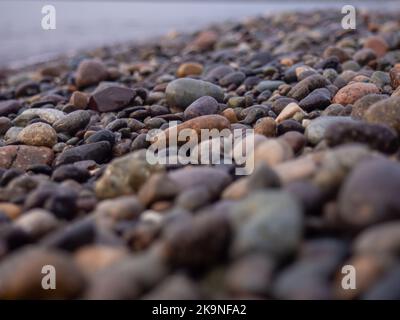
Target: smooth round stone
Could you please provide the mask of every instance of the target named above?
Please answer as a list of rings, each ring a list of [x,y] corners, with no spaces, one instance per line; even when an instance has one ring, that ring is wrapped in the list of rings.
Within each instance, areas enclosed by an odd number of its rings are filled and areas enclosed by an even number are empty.
[[[21,104],[18,100],[8,100],[4,101],[1,101],[0,104],[0,116],[7,116],[10,114],[17,114],[22,105]]]
[[[70,134],[74,134],[78,131],[85,128],[89,122],[90,120],[90,113],[84,110],[77,110],[66,115],[64,118],[57,121],[53,123],[53,128],[58,132],[65,132]]]
[[[400,249],[400,221],[391,221],[389,222],[381,223],[370,227],[366,229],[357,236],[353,243],[353,247],[354,251],[358,254],[385,255],[396,257]]]
[[[57,121],[65,117],[65,113],[56,109],[46,108],[40,108],[36,109],[28,109],[23,112],[19,115],[13,120],[14,125],[24,127],[33,119],[38,117],[39,118],[44,121],[50,124],[52,124]]]
[[[80,63],[76,72],[75,81],[78,87],[84,87],[97,84],[102,81],[107,79],[108,75],[107,69],[105,65],[101,61],[93,59],[85,59]]]
[[[371,106],[377,102],[387,99],[389,96],[381,94],[369,94],[361,98],[353,105],[352,109],[351,116],[356,119],[363,119],[365,116],[366,111],[368,110],[370,106]]]
[[[17,205],[12,203],[11,203],[4,202],[0,203],[0,212],[4,213],[8,218],[12,220],[16,219],[20,215],[22,211],[21,207]],[[3,183],[3,178],[2,181]]]
[[[251,153],[247,161],[254,161],[254,165],[256,166],[259,164],[265,164],[270,166],[274,166],[282,162],[286,161],[294,157],[292,149],[285,141],[277,139],[269,139],[263,142],[256,146],[253,153]]]
[[[203,70],[203,66],[201,64],[194,62],[187,62],[182,64],[178,67],[178,68],[176,73],[178,78],[179,77],[181,78],[186,77],[192,75],[198,75],[202,74]]]
[[[397,133],[400,133],[400,97],[393,97],[374,103],[365,113],[365,120],[371,123],[378,123],[385,124],[391,127],[397,131]]]
[[[325,138],[329,146],[335,146],[347,143],[361,143],[369,146],[374,149],[387,153],[393,153],[398,149],[399,145],[398,136],[394,130],[385,125],[379,124],[370,124],[363,122],[356,123],[344,123],[339,126],[329,126],[325,133]]]
[[[89,107],[100,112],[106,112],[117,111],[122,109],[128,106],[133,101],[136,96],[137,92],[133,89],[111,83],[111,84],[103,86],[100,85],[92,95],[89,100]]]
[[[49,125],[45,123],[38,122],[33,124],[29,125],[20,131],[17,138],[20,142],[26,145],[39,146],[51,147],[57,143],[57,135],[55,130]]]
[[[75,147],[70,148],[65,150],[57,157],[55,165],[59,166],[63,164],[67,164],[85,160],[91,160],[95,161],[100,164],[106,162],[110,158],[111,146],[108,141],[102,141],[93,143],[86,144]]]
[[[237,204],[233,209],[232,215],[230,217],[232,226],[235,231],[232,250],[233,256],[243,255],[252,252],[256,252],[269,255],[277,259],[283,258],[289,255],[295,251],[301,242],[303,225],[303,213],[300,205],[293,196],[288,193],[280,191],[259,191],[251,195]]]
[[[54,230],[60,226],[60,222],[56,219],[54,215],[47,211],[42,209],[34,209],[24,213],[24,214],[15,221],[16,226],[20,228],[35,239],[37,239]]]
[[[179,192],[179,188],[174,181],[171,180],[166,174],[162,173],[154,173],[145,183],[139,190],[138,197],[142,204],[147,207],[153,203],[158,201],[167,200],[173,199]]]
[[[379,58],[384,56],[389,49],[389,47],[387,43],[383,37],[377,36],[372,36],[365,39],[363,46],[365,48],[372,49],[377,57]]]
[[[76,298],[82,291],[85,279],[78,268],[70,257],[64,253],[53,250],[47,250],[42,248],[33,247],[24,249],[18,251],[4,260],[0,266],[0,299],[69,299]],[[50,265],[54,267],[56,271],[56,289],[52,290],[43,290],[41,283],[43,278],[42,269],[45,265]]]
[[[282,139],[292,147],[294,153],[296,154],[301,151],[306,144],[306,139],[303,134],[297,131],[290,131],[286,132],[278,138]]]
[[[169,271],[159,254],[154,254],[150,252],[128,258],[93,275],[92,279],[88,285],[84,297],[88,299],[100,300],[137,299],[141,297],[144,293],[160,283],[166,276]]]
[[[254,126],[254,130],[255,134],[259,134],[268,137],[275,137],[276,135],[277,125],[275,121],[272,117],[266,117],[258,119]]]
[[[397,193],[400,187],[400,164],[384,159],[377,159],[375,160],[367,160],[357,165],[346,179],[339,193],[339,213],[344,222],[353,227],[358,228],[362,228],[372,224],[392,219],[397,219],[400,215],[400,201]]]
[[[341,105],[353,104],[359,99],[369,94],[378,94],[380,91],[378,87],[375,84],[358,82],[359,83],[353,83],[346,86],[340,89],[336,94],[333,99],[333,103],[343,104]]]
[[[299,106],[304,110],[308,112],[312,111],[316,109],[324,109],[331,104],[331,92],[326,88],[320,88],[313,91],[299,102]]]
[[[182,78],[173,81],[169,83],[166,89],[166,98],[168,103],[170,107],[176,107],[181,109],[185,109],[192,103],[199,98],[203,96],[210,96],[217,100],[218,102],[222,102],[224,97],[224,93],[222,89],[218,86],[214,84],[202,80],[198,80],[186,78]]]
[[[312,75],[302,80],[298,83],[291,89],[289,93],[289,97],[293,98],[299,101],[306,97],[308,95],[313,91],[316,89],[320,88],[325,87],[329,85],[329,81],[321,75],[317,74],[318,75]]]
[[[59,182],[69,179],[71,179],[81,183],[84,182],[90,178],[90,174],[88,170],[74,165],[75,164],[67,164],[59,167],[55,169],[52,175],[52,180]]]
[[[305,114],[304,110],[297,104],[295,103],[289,103],[280,113],[276,119],[276,121],[278,124],[285,120],[290,119],[298,113],[301,114]]]
[[[109,145],[114,145],[116,140],[115,136],[113,132],[109,130],[100,130],[90,135],[86,140],[85,138],[85,143],[93,143],[103,141],[107,141],[111,144]]]
[[[6,168],[10,168],[10,167],[22,170],[27,170],[33,165],[51,165],[54,158],[54,154],[52,150],[46,147],[29,146],[23,145],[17,146],[10,146],[0,147],[0,167]]]
[[[230,233],[229,224],[225,216],[221,214],[204,213],[196,215],[193,219],[180,221],[170,225],[166,230],[164,238],[165,248],[165,254],[170,265],[180,267],[186,267],[195,270],[210,266],[223,259],[226,254]]]
[[[252,254],[236,261],[231,265],[229,267],[226,273],[226,283],[230,292],[240,295],[261,296],[267,296],[269,293],[273,278],[273,271],[275,267],[275,263],[272,259],[261,254]]]
[[[325,133],[328,127],[333,126],[338,127],[345,123],[353,123],[357,122],[349,117],[323,116],[325,117],[320,117],[313,120],[309,123],[305,130],[305,136],[310,143],[314,145],[318,144],[325,137]]]
[[[215,114],[218,112],[219,106],[218,102],[212,97],[208,96],[204,96],[196,100],[187,107],[184,112],[184,116],[185,120],[188,120],[199,116]]]
[[[246,76],[243,72],[238,71],[229,74],[225,76],[221,79],[219,80],[219,84],[222,86],[227,86],[234,85],[238,86],[245,80]]]
[[[85,93],[79,91],[75,91],[71,96],[70,101],[69,101],[75,108],[80,109],[86,109],[88,105],[89,98],[88,97]]]
[[[389,268],[393,267],[393,260],[384,255],[363,254],[361,255],[357,255],[345,263],[345,265],[350,265],[355,268],[357,276],[355,289],[347,290],[343,288],[341,283],[343,278],[343,274],[338,274],[336,278],[336,298],[341,300],[345,299],[348,300],[355,299],[365,293],[376,284]]]
[[[138,150],[122,157],[113,160],[107,167],[103,175],[96,183],[96,195],[100,198],[112,198],[120,195],[124,195],[137,192],[139,189],[153,172],[159,171],[163,171],[163,166],[157,164],[151,165],[146,159],[146,150]]]
[[[12,124],[11,120],[6,117],[0,117],[0,135],[4,135],[12,126]]]
[[[181,190],[187,190],[198,186],[202,186],[206,188],[213,195],[219,194],[231,181],[229,174],[221,170],[205,167],[193,167],[191,168],[187,168],[175,170],[170,172],[168,176],[177,186]]]
[[[142,299],[147,300],[197,300],[201,299],[202,295],[196,282],[187,276],[182,274],[173,274],[168,277],[160,284],[155,288],[145,295]]]
[[[89,275],[93,274],[114,264],[119,262],[128,256],[128,252],[123,248],[101,245],[89,245],[91,246],[86,246],[78,250],[74,255],[74,259],[76,263],[85,273]]]
[[[262,92],[266,90],[268,90],[272,92],[278,89],[281,85],[285,84],[285,82],[277,80],[265,80],[267,81],[262,81],[257,84],[255,88],[258,92]]]
[[[361,297],[361,299],[366,300],[400,300],[400,265],[397,264],[376,282],[376,283],[366,294]]]

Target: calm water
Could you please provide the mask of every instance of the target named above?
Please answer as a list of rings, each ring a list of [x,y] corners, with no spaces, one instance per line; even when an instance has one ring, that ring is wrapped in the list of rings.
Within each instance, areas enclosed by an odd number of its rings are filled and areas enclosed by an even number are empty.
[[[274,12],[294,10],[306,10],[329,7],[339,11],[343,3],[339,1],[325,2],[318,1],[314,2],[290,1],[283,2],[267,1],[233,3],[228,1],[215,3],[209,2],[150,2],[88,1],[3,1],[0,4],[0,66],[26,64],[42,60],[61,53],[69,53],[81,49],[133,40],[142,40],[146,38],[164,34],[172,30],[183,31],[192,31],[211,23],[232,19],[242,19],[247,16],[274,13]],[[46,4],[53,4],[56,9],[57,29],[45,31],[41,27],[42,14],[40,9]],[[354,2],[360,7],[386,9],[400,7],[396,1],[383,4],[379,1],[375,2],[362,3]],[[347,5],[352,1],[346,1]]]

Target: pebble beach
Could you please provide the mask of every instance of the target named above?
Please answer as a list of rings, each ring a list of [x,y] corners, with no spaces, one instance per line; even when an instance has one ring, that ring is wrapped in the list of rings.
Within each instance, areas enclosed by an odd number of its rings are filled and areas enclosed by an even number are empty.
[[[102,47],[20,69],[4,70],[0,73],[0,299],[383,299],[400,299],[400,137],[400,12],[364,11],[358,14],[356,30],[343,30],[340,11],[320,10],[303,12],[290,12],[219,23],[194,32],[172,32],[149,42]],[[152,164],[146,160],[146,150],[152,145],[146,135],[152,129],[168,130],[171,121],[176,121],[178,133],[182,129],[254,130],[254,149],[249,157],[254,163],[254,171],[246,176],[235,175],[235,164],[202,165]],[[41,268],[46,265],[54,266],[57,272],[56,290],[43,290]],[[357,287],[351,290],[343,289],[343,267],[349,265],[357,271]]]

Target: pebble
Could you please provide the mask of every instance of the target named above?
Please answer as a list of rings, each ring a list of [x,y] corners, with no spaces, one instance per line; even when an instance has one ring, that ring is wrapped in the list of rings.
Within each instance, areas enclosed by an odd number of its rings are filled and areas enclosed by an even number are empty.
[[[400,85],[400,65],[396,65],[395,67],[391,69],[389,73],[391,81],[391,85],[393,89],[397,89]],[[1,111],[0,112],[1,115]],[[1,107],[0,109],[1,110]]]
[[[367,145],[371,148],[386,153],[393,153],[398,149],[399,143],[397,133],[386,125],[376,124],[370,124],[363,122],[357,122],[353,123],[343,123],[339,126],[331,126],[326,129],[324,137],[326,140],[328,145],[333,147],[341,144],[350,143],[361,143]]]
[[[158,171],[162,171],[163,166],[159,165],[151,165],[146,159],[146,154],[145,150],[138,150],[122,157],[113,160],[107,167],[103,175],[96,183],[96,195],[100,198],[110,198],[122,195],[133,193],[139,190],[151,173]]]
[[[111,146],[115,144],[116,139],[114,134],[109,130],[100,130],[90,135],[86,140],[85,138],[85,143],[89,143],[87,144],[103,141],[107,141],[109,142]]]
[[[359,163],[346,179],[340,191],[339,198],[339,202],[340,216],[346,223],[355,228],[363,228],[375,223],[398,218],[400,211],[400,203],[396,195],[397,190],[400,186],[400,165],[389,160],[383,159],[377,159]]]
[[[358,235],[354,241],[353,246],[354,251],[358,254],[361,255],[365,254],[379,256],[383,255],[387,255],[390,257],[394,257],[398,254],[400,247],[399,248],[400,240],[399,242],[400,234],[400,223],[397,221],[391,221],[378,224],[370,227],[366,229]]]
[[[41,248],[33,247],[20,250],[11,256],[5,261],[0,264],[0,282],[2,285],[0,288],[0,299],[69,299],[77,297],[82,291],[84,282],[84,278],[80,271],[73,261],[71,257],[59,251],[47,250]],[[54,267],[57,273],[57,284],[55,290],[43,290],[41,283],[43,278],[42,269],[45,265],[50,265]]]
[[[382,37],[378,36],[372,36],[365,39],[363,46],[365,48],[372,49],[377,57],[379,58],[383,57],[386,53],[388,51],[389,47],[386,41]]]
[[[182,63],[178,68],[176,73],[177,77],[181,78],[193,75],[201,75],[203,72],[203,67],[200,63],[192,62],[185,62],[187,63]]]
[[[184,118],[185,120],[189,120],[196,117],[206,115],[216,114],[218,112],[219,106],[218,102],[212,97],[208,96],[203,96],[196,100],[187,107],[184,112]]]
[[[76,133],[78,131],[85,128],[89,122],[90,120],[90,114],[88,111],[82,110],[78,110],[68,114],[63,118],[53,123],[53,128],[58,132],[64,132],[72,135]]]
[[[0,117],[7,116],[10,114],[17,114],[21,107],[22,107],[21,103],[17,100],[8,100],[4,101],[0,101]]]
[[[87,95],[84,93],[79,91],[75,91],[71,96],[69,103],[71,104],[78,109],[86,109],[88,105],[89,100]]]
[[[312,111],[316,109],[324,109],[331,104],[331,93],[328,89],[324,88],[320,88],[313,91],[299,102],[299,105],[303,111],[309,112]]]
[[[165,243],[164,248],[166,258],[169,264],[179,267],[184,267],[196,270],[204,268],[223,259],[226,253],[228,247],[230,232],[229,224],[226,218],[222,215],[217,215],[209,213],[206,213],[197,215],[192,219],[188,221],[183,221],[170,226],[166,231],[164,238]]]
[[[38,239],[47,234],[55,230],[60,226],[60,222],[49,212],[45,210],[41,209],[33,209],[26,212],[16,220],[15,224],[34,239]]]
[[[9,219],[14,220],[19,217],[22,211],[21,207],[15,204],[11,203],[6,203],[8,202],[2,203],[0,201],[0,212],[1,212],[6,215]],[[3,183],[3,178],[2,181]]]
[[[294,103],[289,103],[280,113],[276,119],[276,122],[279,124],[283,121],[291,118],[297,114],[298,113],[303,114],[304,116],[305,112],[304,111],[298,104]]]
[[[299,101],[303,99],[316,89],[320,88],[325,87],[329,85],[329,81],[324,78],[323,76],[319,75],[312,75],[302,80],[298,83],[291,89],[289,93],[289,97],[293,98]]]
[[[0,168],[13,168],[20,169],[25,171],[26,170],[33,165],[37,165],[41,164],[46,165],[51,165],[54,157],[54,154],[52,150],[46,147],[26,146],[20,145],[22,146],[10,146],[0,147]]]
[[[117,111],[122,109],[128,106],[133,101],[136,96],[136,91],[119,85],[110,85],[103,88],[98,88],[91,96],[89,100],[89,107],[96,110],[100,112],[104,112]]]
[[[17,126],[24,127],[33,119],[38,117],[39,118],[45,122],[49,124],[52,124],[61,119],[65,117],[65,113],[56,109],[46,108],[40,108],[38,109],[28,109],[23,112],[14,119],[13,123]]]
[[[353,105],[352,109],[351,116],[352,117],[356,119],[363,119],[365,118],[365,114],[369,107],[379,101],[384,100],[388,98],[388,96],[383,94],[369,94],[357,100],[357,102]]]
[[[88,170],[84,168],[81,168],[73,164],[66,164],[60,166],[53,171],[52,176],[52,180],[59,182],[69,179],[71,179],[81,183],[86,181],[90,178],[90,174]]]
[[[376,85],[369,83],[352,83],[340,89],[336,94],[333,99],[333,103],[343,104],[341,105],[353,104],[359,99],[369,94],[377,94],[380,92],[378,87]]]
[[[379,101],[371,105],[365,113],[365,121],[372,123],[378,123],[387,125],[397,131],[397,133],[400,133],[400,107],[399,109],[400,101],[400,97],[392,97],[387,99]]]
[[[255,134],[259,134],[268,137],[275,137],[276,135],[277,127],[276,120],[270,117],[265,117],[257,120],[254,126],[254,132]]]
[[[56,132],[53,127],[45,123],[32,123],[34,124],[29,125],[20,131],[17,138],[20,142],[26,145],[37,146],[51,147],[57,143],[57,136]]]
[[[107,69],[105,65],[101,61],[93,59],[85,59],[80,63],[76,72],[75,79],[76,84],[80,88],[98,84],[100,82],[107,79],[108,75]]]
[[[234,207],[231,218],[231,223],[235,232],[232,248],[232,253],[236,256],[252,252],[256,252],[269,255],[276,259],[280,259],[294,252],[301,241],[302,233],[303,214],[300,206],[297,202],[290,194],[280,191],[266,191],[255,193],[243,200]]]
[[[170,107],[175,107],[181,109],[185,109],[191,104],[199,98],[205,96],[210,96],[221,103],[224,97],[224,93],[220,87],[214,84],[202,80],[198,80],[186,78],[175,80],[169,83],[166,89],[166,98]]]
[[[11,120],[6,117],[0,117],[0,135],[4,135],[12,126],[12,124]]]
[[[308,142],[314,145],[318,144],[320,141],[324,139],[326,130],[331,126],[334,127],[338,127],[346,123],[353,123],[357,122],[349,117],[323,116],[325,117],[320,117],[311,121],[308,125],[305,130],[305,136]]]
[[[65,150],[59,154],[54,165],[58,166],[84,160],[93,160],[100,164],[104,163],[110,158],[110,154],[111,148],[110,143],[106,141],[102,141],[98,142],[92,143],[70,148]]]
[[[76,264],[84,273],[88,275],[92,275],[113,265],[123,260],[128,256],[128,252],[123,248],[121,248],[103,245],[90,245],[82,248],[77,251],[74,255],[74,259]]]

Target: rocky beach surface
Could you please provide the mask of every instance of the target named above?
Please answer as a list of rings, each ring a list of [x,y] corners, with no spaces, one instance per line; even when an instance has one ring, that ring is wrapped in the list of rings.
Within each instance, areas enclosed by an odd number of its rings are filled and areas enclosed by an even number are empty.
[[[171,33],[155,42],[98,49],[15,72],[0,73],[0,299],[400,299],[400,151],[400,31],[399,12],[363,12],[357,15],[357,30],[344,30],[341,25],[342,14],[332,11],[288,13],[218,24],[192,34]],[[248,157],[255,163],[254,173],[238,177],[232,164],[206,165],[175,165],[151,164],[146,160],[147,134],[152,129],[167,130],[170,121],[178,121],[178,128],[233,130],[255,129],[255,149]],[[56,290],[42,289],[42,268],[48,264],[56,268]],[[356,288],[348,291],[342,288],[342,267],[352,265],[356,271]]]

